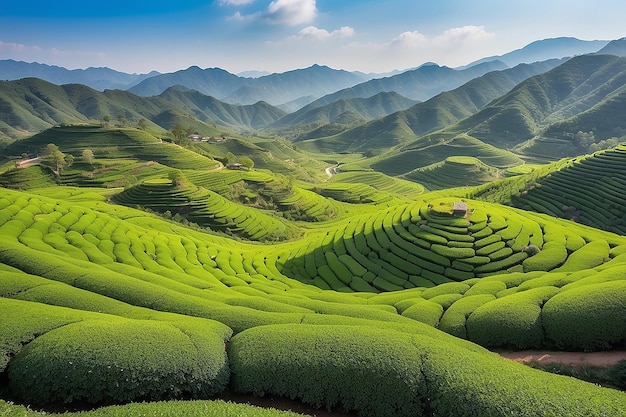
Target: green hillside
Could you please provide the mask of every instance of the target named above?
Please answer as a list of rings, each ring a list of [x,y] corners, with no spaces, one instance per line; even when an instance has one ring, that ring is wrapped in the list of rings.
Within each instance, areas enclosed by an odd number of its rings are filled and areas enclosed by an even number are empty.
[[[295,136],[294,142],[311,135],[308,131],[320,128],[329,124],[341,125],[345,129],[356,124],[361,124],[367,121],[379,118],[398,111],[404,110],[414,105],[416,101],[405,98],[394,92],[383,92],[368,98],[361,98],[341,99],[325,105],[314,102],[300,109],[281,118],[272,124],[272,128],[277,130],[283,136]]]
[[[626,229],[624,212],[626,145],[621,145],[625,59],[600,55],[534,64],[487,74],[430,100],[349,129],[344,128],[398,105],[396,93],[355,100],[322,100],[290,116],[265,103],[237,107],[177,86],[149,99],[116,89],[98,93],[77,84],[58,86],[32,79],[0,84],[0,123],[8,143],[0,157],[0,415],[102,416],[284,416],[334,414],[368,417],[494,417],[517,416],[618,417],[626,410],[623,361],[601,371],[610,376],[604,386],[574,378],[549,373],[502,358],[497,351],[622,352],[626,346]],[[428,66],[390,82],[441,88],[450,69]],[[307,133],[294,142],[264,128],[281,119],[288,134]],[[486,69],[484,65],[455,75],[457,81]],[[266,408],[290,400],[288,407],[306,414]],[[252,85],[227,94],[252,96]],[[190,129],[212,140],[186,139]],[[375,81],[352,90],[375,88],[386,83]],[[141,129],[132,127],[139,117],[147,119]],[[199,71],[193,68],[176,76],[190,76]],[[278,90],[281,79],[266,80]],[[321,130],[340,133],[319,137]]]
[[[510,196],[510,204],[527,210],[531,210],[570,220],[622,235],[626,234],[626,226],[624,222],[626,215],[623,205],[623,199],[626,192],[624,177],[624,169],[626,161],[626,148],[622,145],[616,148],[573,159],[558,164],[559,169],[544,172],[543,176],[533,179]]]
[[[622,89],[626,80],[626,59],[608,55],[587,55],[573,58],[556,68],[543,74],[533,77],[521,83],[509,93],[495,101],[478,113],[449,128],[455,131],[463,131],[483,141],[498,146],[511,148],[537,136],[541,136],[544,129],[548,128],[551,124],[583,113],[611,98],[616,93]],[[570,152],[571,157],[582,150],[574,148]],[[541,152],[541,148],[536,148],[531,150],[536,154]],[[522,146],[520,152],[526,152]]]
[[[183,169],[187,168],[206,169],[212,169],[218,166],[217,162],[182,147],[169,143],[163,142],[158,138],[144,131],[126,128],[107,128],[86,125],[78,126],[58,127],[44,131],[27,139],[14,142],[3,151],[6,156],[14,158],[24,154],[35,156],[41,152],[50,143],[57,145],[62,152],[71,154],[76,158],[80,157],[84,149],[91,149],[96,159],[103,158],[135,158],[147,161],[155,161],[174,168]]]
[[[576,57],[547,72],[527,78],[509,92],[471,112],[463,96],[481,85],[479,78],[445,96],[443,94],[404,112],[397,113],[332,137],[309,141],[320,149],[341,149],[352,152],[363,152],[369,149],[380,155],[361,165],[392,175],[406,175],[410,172],[442,161],[451,156],[474,156],[492,168],[502,169],[521,164],[523,160],[545,162],[617,145],[623,136],[621,118],[617,116],[621,108],[621,97],[626,75],[625,59],[616,56],[597,55]],[[405,123],[409,115],[419,115],[421,111],[427,123]],[[503,154],[494,158],[484,159],[482,150],[492,148],[491,154]],[[466,109],[453,118],[447,109]],[[438,105],[439,100],[450,103],[465,103],[465,106],[453,105]],[[428,127],[421,131],[412,130],[413,125]],[[454,186],[456,182],[442,183],[437,186]],[[493,85],[493,79],[486,84]]]
[[[196,91],[183,89],[179,87],[171,87],[158,96],[163,99],[181,111],[185,113],[193,114],[195,118],[205,122],[217,122],[235,129],[246,127],[250,129],[258,129],[269,125],[286,114],[283,111],[264,102],[259,102],[253,105],[239,106],[227,104],[212,97],[204,95]]]
[[[560,62],[552,60],[531,65],[525,64],[519,65],[513,68],[500,71],[493,71],[469,81],[463,85],[450,91],[443,92],[428,100],[410,108],[370,122],[358,127],[327,137],[320,135],[312,142],[329,143],[337,150],[346,151],[359,151],[364,152],[368,150],[382,151],[388,149],[394,145],[408,142],[424,134],[443,128],[475,113],[491,101],[512,89],[515,85],[532,76],[553,68]]]
[[[436,135],[429,136],[417,141],[410,146],[389,152],[378,157],[370,159],[371,168],[389,175],[400,175],[407,174],[414,169],[426,167],[444,160],[449,157],[457,156],[474,157],[490,167],[504,169],[524,163],[518,156],[511,152],[485,143],[473,137],[463,134],[449,138]]]
[[[2,110],[0,117],[0,133],[3,138],[13,140],[29,136],[56,125],[102,122],[108,117],[113,124],[136,127],[139,120],[144,119],[148,128],[160,134],[174,128],[176,122],[184,122],[184,126],[200,132],[205,135],[212,135],[219,125],[222,130],[247,130],[260,128],[270,124],[284,115],[283,111],[262,102],[252,105],[242,106],[227,104],[192,90],[184,90],[180,88],[171,88],[159,96],[141,97],[126,91],[118,90],[107,90],[100,92],[80,84],[69,84],[58,86],[36,78],[26,78],[16,81],[0,81],[0,103]],[[177,115],[178,120],[172,120],[172,115]]]
[[[473,157],[459,156],[450,156],[442,162],[435,163],[425,167],[417,169],[403,176],[417,182],[432,190],[466,186],[478,185],[491,182],[499,178],[499,171],[488,165]]]
[[[421,415],[426,406],[455,416],[459,393],[490,392],[472,407],[494,416],[514,409],[519,416],[565,409],[572,415],[613,415],[626,404],[625,394],[527,368],[501,359],[465,339],[490,347],[506,346],[521,348],[551,346],[569,349],[601,349],[620,346],[625,342],[623,266],[624,238],[484,203],[469,201],[469,218],[450,217],[451,200],[439,200],[392,207],[311,231],[306,239],[277,245],[253,245],[192,231],[134,210],[95,201],[71,202],[6,190],[2,196],[0,257],[2,302],[9,333],[2,332],[8,389],[19,399],[32,404],[81,401],[96,404],[138,399],[209,398],[230,383],[234,391],[291,396],[309,404],[354,409],[365,415],[408,415]],[[396,393],[393,402],[375,391],[361,397],[369,375],[376,375]],[[423,393],[423,379],[443,375],[449,376],[435,385],[429,400]],[[107,384],[128,371],[130,377],[116,390]],[[85,369],[91,369],[101,383],[84,384]],[[313,382],[323,378],[332,387],[330,391]],[[168,367],[149,365],[167,356]],[[455,364],[470,359],[471,370]],[[506,268],[517,273],[491,275]],[[304,378],[298,370],[304,367],[311,375]],[[519,379],[533,382],[520,389]],[[409,369],[419,378],[404,378]],[[338,370],[336,363],[353,364]],[[317,342],[314,356],[308,347]],[[223,341],[231,339],[225,352]],[[293,377],[306,385],[293,384]]]

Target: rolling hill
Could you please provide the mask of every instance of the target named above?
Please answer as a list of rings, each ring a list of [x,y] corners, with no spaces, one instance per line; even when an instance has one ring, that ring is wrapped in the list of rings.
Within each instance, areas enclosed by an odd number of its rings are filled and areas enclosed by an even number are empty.
[[[451,143],[461,143],[472,137],[472,145],[477,141],[510,154],[509,161],[501,160],[493,164],[483,160],[487,164],[500,168],[520,163],[522,158],[544,162],[587,152],[590,146],[614,146],[623,134],[621,118],[613,117],[622,104],[621,96],[626,80],[626,59],[610,55],[587,55],[570,59],[550,71],[533,76],[519,83],[512,90],[487,104],[479,111],[456,122],[433,126],[432,133],[418,135],[399,117],[404,117],[417,109],[428,109],[429,102],[421,103],[408,110],[371,123],[374,127],[383,120],[387,123],[371,129],[379,135],[358,131],[364,127],[355,128],[355,132],[347,131],[335,137],[320,139],[328,145],[343,140],[354,141],[365,136],[370,141],[364,144],[348,142],[354,150],[374,142],[381,151],[387,145],[397,145],[399,139],[415,138],[371,161],[370,167],[392,175],[399,175],[435,162],[441,161],[451,155],[444,149]],[[426,157],[409,156],[409,152],[428,149],[428,155],[437,155],[439,147],[442,151],[437,160]],[[577,134],[583,127],[590,127],[585,141],[578,139]],[[458,149],[456,154],[481,158],[474,154]],[[617,136],[615,141],[604,140]],[[430,121],[438,119],[429,116]]]
[[[543,132],[551,123],[573,117],[590,110],[624,88],[626,80],[626,59],[608,55],[588,55],[573,58],[556,68],[522,82],[511,91],[474,115],[447,129],[451,131],[462,131],[490,144],[511,149],[517,147],[526,154],[532,152],[533,148],[518,146],[535,137],[541,138]],[[543,149],[539,151],[549,157],[549,149]],[[573,154],[581,151],[572,149]]]
[[[374,150],[381,152],[401,143],[409,142],[414,139],[425,134],[448,126],[479,111],[482,107],[510,90],[525,79],[553,68],[559,64],[558,59],[530,65],[524,64],[508,69],[490,72],[480,77],[476,78],[453,90],[441,93],[427,101],[418,104],[404,111],[397,112],[330,137],[317,137],[305,146],[312,149],[317,146],[317,142],[324,143],[325,148],[334,146],[336,150],[345,152]],[[368,138],[365,144],[363,138]]]
[[[326,105],[320,105],[314,102],[294,112],[280,118],[270,125],[271,129],[276,129],[283,135],[288,134],[289,131],[316,128],[333,123],[347,126],[379,118],[398,111],[406,109],[414,105],[415,101],[406,98],[394,92],[380,93],[368,98],[341,99]]]
[[[6,136],[13,139],[26,136],[58,124],[101,122],[107,116],[115,123],[136,124],[141,118],[153,122],[147,126],[160,132],[172,129],[178,121],[187,126],[196,126],[198,131],[213,134],[205,130],[218,130],[215,126],[211,128],[202,124],[219,125],[223,129],[256,129],[271,123],[285,115],[283,111],[262,102],[253,105],[243,106],[231,105],[191,90],[173,88],[156,97],[142,97],[123,90],[107,90],[101,92],[79,84],[69,84],[60,86],[35,78],[28,78],[15,81],[0,81],[0,131]]]

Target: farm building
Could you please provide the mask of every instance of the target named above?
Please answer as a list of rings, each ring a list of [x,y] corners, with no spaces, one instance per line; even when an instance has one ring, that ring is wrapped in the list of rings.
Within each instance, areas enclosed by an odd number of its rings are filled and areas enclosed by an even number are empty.
[[[468,207],[466,202],[454,202],[453,207],[453,216],[458,217],[464,217],[467,215],[468,211]]]

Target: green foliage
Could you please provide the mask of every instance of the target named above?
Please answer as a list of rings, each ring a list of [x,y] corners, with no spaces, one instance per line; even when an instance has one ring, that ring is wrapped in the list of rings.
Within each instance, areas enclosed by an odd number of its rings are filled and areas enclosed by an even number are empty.
[[[270,394],[296,398],[307,404],[332,409],[354,410],[366,416],[399,416],[420,415],[425,406],[422,394],[425,382],[420,370],[421,359],[417,349],[411,349],[404,335],[365,327],[309,326],[298,325],[261,327],[242,332],[232,339],[229,352],[232,371],[232,382],[235,390],[241,392],[251,392],[257,395]],[[373,377],[378,383],[371,384]],[[312,352],[310,346],[316,346]]]
[[[547,242],[540,252],[532,256],[525,259],[522,264],[525,272],[538,271],[549,271],[554,269],[563,264],[566,260],[568,255],[565,246],[557,242]]]
[[[228,383],[229,373],[222,338],[206,327],[123,320],[119,319],[107,321],[86,321],[67,325],[50,331],[34,340],[21,350],[9,364],[7,368],[10,389],[17,396],[28,403],[43,404],[54,402],[70,403],[80,401],[96,404],[140,400],[157,400],[175,398],[186,395],[196,398],[206,398],[223,390]]]
[[[544,335],[541,314],[543,304],[558,292],[558,288],[546,286],[517,293],[491,301],[475,309],[467,320],[467,331],[468,339],[483,346],[496,347],[511,347],[520,349],[537,348],[542,346]]]
[[[402,312],[402,316],[427,324],[433,327],[437,327],[444,310],[440,304],[427,300],[417,300],[411,307],[406,309]]]
[[[133,403],[125,405],[103,407],[98,409],[76,413],[65,413],[61,414],[47,413],[45,415],[72,417],[121,417],[133,415],[139,415],[147,417],[199,417],[209,415],[213,417],[238,417],[242,416],[257,417],[302,417],[303,414],[287,411],[283,411],[272,408],[268,408],[219,400],[208,401],[204,400],[179,401],[144,403]],[[41,416],[40,412],[31,410],[27,407],[11,404],[0,400],[0,415],[27,417],[34,417]]]
[[[352,410],[363,416],[433,415],[460,416],[505,416],[570,415],[576,417],[618,415],[626,404],[626,396],[620,392],[601,388],[573,379],[544,373],[510,361],[503,360],[488,352],[471,351],[428,336],[362,327],[342,326],[316,326],[297,325],[258,327],[239,334],[233,338],[230,348],[233,384],[237,391],[292,397],[321,408]]]
[[[495,296],[490,294],[479,294],[481,295],[466,296],[453,303],[444,313],[438,326],[439,329],[454,336],[467,339],[466,319],[467,319],[475,309],[491,301],[495,300]]]
[[[608,261],[609,259],[609,250],[610,248],[607,242],[603,240],[595,240],[583,246],[571,254],[569,256],[563,265],[557,271],[570,272],[575,272],[596,267]]]
[[[542,311],[543,324],[545,328],[546,337],[554,343],[559,349],[578,349],[591,350],[608,349],[621,346],[626,342],[626,281],[621,280],[582,286],[564,291],[547,301]]]

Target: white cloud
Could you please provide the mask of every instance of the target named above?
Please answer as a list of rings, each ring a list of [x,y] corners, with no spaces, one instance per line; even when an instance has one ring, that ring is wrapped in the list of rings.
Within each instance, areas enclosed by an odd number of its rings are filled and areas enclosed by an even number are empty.
[[[402,33],[396,37],[391,40],[391,45],[398,46],[417,46],[422,45],[429,40],[422,34],[416,31],[408,31]]]
[[[455,45],[480,41],[492,38],[496,35],[492,33],[486,32],[484,26],[479,26],[469,25],[461,27],[448,29],[441,35],[434,38],[433,41],[438,44],[445,45]]]
[[[297,25],[311,22],[316,17],[317,13],[316,0],[275,0],[271,2],[263,16],[264,20],[272,24],[278,24]]]
[[[314,26],[309,26],[299,31],[296,35],[292,36],[287,39],[294,40],[306,40],[323,41],[332,38],[343,38],[350,37],[354,35],[354,31],[353,27],[345,26],[331,32],[327,31],[328,30],[318,28]]]
[[[227,6],[231,5],[234,6],[238,6],[250,4],[254,2],[256,0],[218,0],[218,3],[223,6]]]
[[[441,65],[456,66],[462,65],[485,56],[484,51],[490,49],[496,39],[495,34],[487,31],[484,26],[466,26],[462,27],[451,28],[437,35],[428,36],[418,31],[408,31],[400,33],[387,41],[373,42],[362,42],[356,39],[348,44],[338,45],[341,49],[337,50],[333,58],[334,62],[342,62],[334,66],[350,69],[369,68],[370,71],[382,72],[394,69],[403,69],[416,67],[425,62],[434,61]]]

